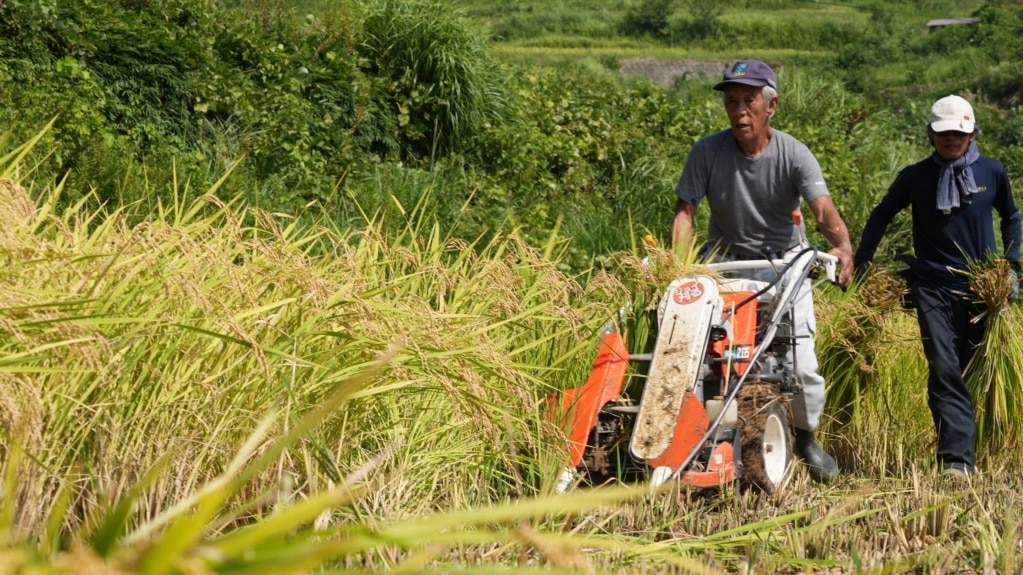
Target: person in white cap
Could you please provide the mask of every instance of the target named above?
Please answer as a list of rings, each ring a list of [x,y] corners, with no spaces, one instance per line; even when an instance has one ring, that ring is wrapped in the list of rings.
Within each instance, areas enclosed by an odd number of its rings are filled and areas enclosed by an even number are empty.
[[[975,413],[963,373],[985,334],[985,322],[975,320],[987,310],[971,296],[965,272],[971,262],[986,262],[1000,253],[996,243],[993,212],[999,213],[1002,255],[1012,267],[1009,290],[1010,303],[1018,297],[1018,279],[1021,232],[1021,222],[1004,165],[1000,161],[979,155],[976,140],[978,129],[972,105],[960,96],[950,95],[937,100],[932,106],[926,131],[934,150],[930,157],[902,170],[871,214],[865,226],[855,258],[857,275],[865,274],[891,221],[904,208],[911,208],[914,255],[902,258],[910,266],[906,274],[912,305],[916,310],[928,371],[928,402],[937,434],[937,462],[943,474],[962,477],[975,473]]]
[[[696,141],[689,154],[675,190],[677,204],[670,235],[676,251],[690,249],[697,206],[705,197],[710,209],[706,243],[701,253],[716,260],[777,258],[785,251],[805,249],[803,229],[793,225],[793,212],[806,202],[821,233],[831,245],[830,252],[840,260],[839,284],[844,287],[850,283],[853,271],[852,248],[848,231],[830,196],[819,163],[807,147],[791,135],[772,128],[770,122],[779,105],[777,77],[772,69],[761,60],[742,60],[728,67],[714,89],[723,92],[723,101],[731,126]],[[791,401],[796,431],[794,449],[804,462],[812,479],[828,483],[838,476],[838,465],[817,441],[816,432],[825,403],[825,380],[819,373],[813,340],[816,324],[811,284],[808,279],[800,289],[794,312],[797,318],[795,363],[802,392]],[[768,274],[754,278],[770,282],[771,269]]]

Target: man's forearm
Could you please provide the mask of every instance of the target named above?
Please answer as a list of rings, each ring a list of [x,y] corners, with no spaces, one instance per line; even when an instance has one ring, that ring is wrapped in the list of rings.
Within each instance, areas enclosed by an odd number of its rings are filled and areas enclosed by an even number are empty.
[[[676,207],[676,211],[671,228],[671,235],[672,247],[675,253],[680,255],[685,253],[689,250],[693,237],[693,231],[695,211],[695,207],[680,200]]]
[[[848,230],[844,223],[840,219],[836,222],[827,222],[820,227],[820,232],[833,248],[842,251],[852,258],[852,248]]]

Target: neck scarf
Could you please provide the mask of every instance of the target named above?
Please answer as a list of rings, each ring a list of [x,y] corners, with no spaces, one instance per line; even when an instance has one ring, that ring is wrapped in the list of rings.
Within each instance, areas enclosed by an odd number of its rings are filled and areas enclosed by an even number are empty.
[[[943,159],[936,153],[931,157],[940,167],[940,171],[937,189],[937,208],[947,215],[953,209],[969,204],[971,200],[970,196],[978,191],[971,166],[979,157],[979,152],[975,142],[971,142],[965,155],[955,160],[949,161]]]

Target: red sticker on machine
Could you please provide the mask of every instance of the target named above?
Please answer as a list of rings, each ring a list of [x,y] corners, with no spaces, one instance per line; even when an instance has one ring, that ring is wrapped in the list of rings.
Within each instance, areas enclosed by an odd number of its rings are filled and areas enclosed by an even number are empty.
[[[703,285],[697,280],[692,280],[678,286],[673,293],[673,299],[677,304],[684,305],[696,302],[703,296],[704,292]]]

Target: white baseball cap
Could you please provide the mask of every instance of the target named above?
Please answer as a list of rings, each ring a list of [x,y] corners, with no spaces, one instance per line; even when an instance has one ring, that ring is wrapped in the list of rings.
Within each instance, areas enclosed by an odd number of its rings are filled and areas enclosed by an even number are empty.
[[[950,95],[937,100],[930,109],[929,124],[932,131],[937,132],[957,131],[967,133],[973,133],[975,128],[975,118],[971,104],[961,97],[954,95]]]

